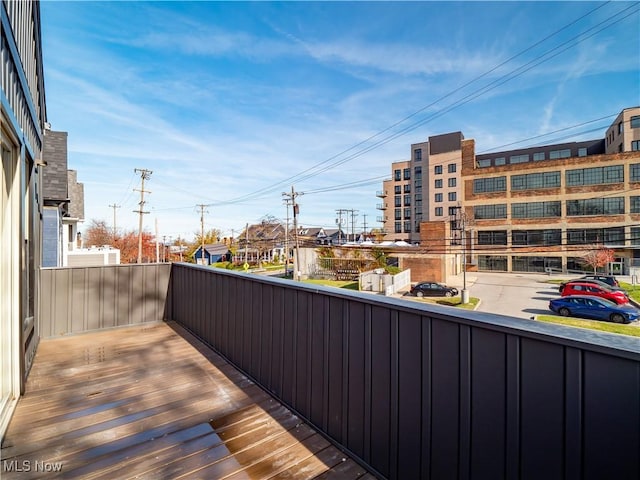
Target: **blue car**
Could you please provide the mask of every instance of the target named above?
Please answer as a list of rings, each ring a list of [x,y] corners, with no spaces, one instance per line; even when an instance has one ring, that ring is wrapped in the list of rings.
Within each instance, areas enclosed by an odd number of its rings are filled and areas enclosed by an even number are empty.
[[[618,304],[603,298],[591,296],[579,295],[572,295],[551,300],[548,308],[562,316],[569,316],[606,321],[610,321],[616,323],[628,323],[637,321],[640,316],[640,310],[629,304]]]

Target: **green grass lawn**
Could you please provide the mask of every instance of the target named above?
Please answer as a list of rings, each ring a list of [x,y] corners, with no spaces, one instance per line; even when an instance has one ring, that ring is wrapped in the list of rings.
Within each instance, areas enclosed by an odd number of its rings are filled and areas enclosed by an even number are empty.
[[[566,317],[551,315],[537,315],[536,320],[550,323],[554,323],[576,327],[595,330],[640,337],[640,327],[638,326],[617,324],[600,321],[582,319],[570,317]]]
[[[455,297],[424,297],[420,298],[416,297],[402,297],[404,298],[408,298],[419,302],[436,304],[448,306],[452,306],[469,310],[474,310],[478,303],[480,299],[473,297],[469,297],[469,303],[465,304],[461,304],[461,299],[460,295]]]
[[[312,279],[308,279],[303,281],[304,283],[320,285],[329,286],[339,288],[343,288],[353,290],[359,290],[359,285],[358,281],[336,281],[332,280]]]

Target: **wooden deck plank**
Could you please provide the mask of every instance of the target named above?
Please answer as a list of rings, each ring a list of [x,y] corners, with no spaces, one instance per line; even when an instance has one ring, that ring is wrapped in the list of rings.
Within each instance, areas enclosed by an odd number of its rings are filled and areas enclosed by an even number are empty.
[[[124,328],[41,341],[27,384],[26,392],[19,402],[2,444],[3,479],[41,478],[43,471],[16,471],[16,466],[41,462],[62,467],[59,478],[105,479],[120,478],[235,478],[311,478],[342,466],[344,455],[309,426],[205,345],[177,325],[160,323],[149,326]]]

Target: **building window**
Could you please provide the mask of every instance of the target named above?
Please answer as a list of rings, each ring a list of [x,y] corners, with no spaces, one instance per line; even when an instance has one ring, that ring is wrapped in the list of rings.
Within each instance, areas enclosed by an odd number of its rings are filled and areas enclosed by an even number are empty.
[[[560,172],[543,172],[545,173],[540,173],[517,175],[511,176],[511,190],[522,190],[560,187]]]
[[[394,193],[396,194],[400,194],[402,193],[402,189],[401,185],[395,185],[394,188]]]
[[[576,186],[602,184],[607,184],[620,183],[624,182],[624,170],[623,165],[615,165],[617,166],[598,167],[570,170],[566,171],[566,186]]]
[[[451,216],[456,216],[458,213],[459,208],[455,206],[452,206],[448,207],[448,215]]]
[[[587,148],[582,147],[578,149],[578,157],[583,157],[587,156]]]
[[[404,205],[407,206],[411,205],[411,195],[404,195]]]
[[[420,193],[416,193],[414,197],[414,198],[416,202],[421,202],[422,200],[422,194]]]
[[[485,219],[506,219],[506,204],[494,204],[492,205],[482,205],[474,207],[474,219],[480,220]]]
[[[407,168],[403,170],[403,179],[406,180],[410,180],[411,178],[411,169],[409,168]]]
[[[511,204],[511,212],[512,218],[534,218],[557,217],[561,216],[561,201],[549,201],[547,202],[537,202],[515,203]]]
[[[402,199],[400,195],[396,195],[394,198],[394,206],[397,207],[401,207],[402,205]]]
[[[422,166],[416,166],[414,169],[414,174],[416,179],[421,179]]]
[[[451,187],[456,187],[457,183],[457,179],[454,177],[448,179],[448,186]]]
[[[442,202],[443,200],[443,194],[441,193],[436,193],[435,196],[435,202]]]
[[[506,158],[504,157],[497,157],[494,161],[494,165],[497,166],[507,165],[506,164]]]
[[[409,221],[405,221],[404,224],[404,233],[410,233],[411,231],[411,222]]]
[[[394,169],[394,180],[396,181],[400,181],[401,179],[401,171],[400,169],[396,169],[395,171]]]
[[[482,160],[477,160],[476,164],[478,168],[483,168],[490,167],[491,165],[491,159],[480,159]]]
[[[414,149],[414,161],[421,161],[422,159],[422,149],[418,148],[419,149]]]
[[[418,233],[420,232],[420,223],[421,222],[417,221],[415,223],[415,232]]]
[[[630,119],[630,124],[631,128],[640,128],[640,115],[638,116],[632,116]]]
[[[402,228],[402,226],[401,222],[395,222],[394,225],[394,232],[397,233],[402,233],[401,226]]]
[[[531,272],[544,272],[546,268],[562,269],[562,259],[559,257],[542,257],[514,256],[512,259],[512,271]]]
[[[435,183],[435,188],[442,188],[443,186],[443,180],[441,179],[435,179],[434,185]]]
[[[522,154],[520,155],[516,155],[510,156],[509,161],[510,164],[524,163],[529,161],[529,155],[527,154]]]
[[[571,156],[571,150],[569,149],[564,149],[560,150],[555,150],[550,152],[550,159],[570,158]]]
[[[404,193],[410,193],[411,191],[411,184],[405,184],[404,187]]]
[[[442,165],[436,165],[434,168],[434,174],[442,174],[443,172],[443,170]]]
[[[599,243],[616,244],[624,244],[624,227],[614,227],[616,228],[600,229],[567,229],[567,245],[587,245]]]
[[[567,200],[566,204],[567,212],[567,216],[578,216],[601,215],[613,215],[624,214],[624,197],[618,197],[608,198],[596,198],[580,200]]]
[[[396,208],[394,211],[394,219],[397,220],[401,220],[402,218],[401,213],[401,208]]]
[[[631,227],[630,234],[631,245],[636,245],[634,246],[640,245],[640,227]]]
[[[634,151],[640,151],[640,140],[636,140],[631,142],[631,150]]]
[[[536,161],[545,160],[545,153],[543,152],[537,152],[533,154],[533,160]]]
[[[443,216],[443,207],[436,207],[435,210],[435,216]]]
[[[448,195],[448,200],[451,201],[456,201],[457,199],[457,193],[455,192],[449,192]]]
[[[618,124],[618,134],[622,134],[623,130],[623,124],[624,123],[620,122]]]
[[[635,182],[636,182],[640,181],[640,164],[631,164],[630,167],[630,181]]]
[[[456,164],[448,164],[448,173],[455,173],[456,171]]]
[[[405,208],[404,211],[404,218],[411,218],[411,208]]]
[[[502,191],[506,191],[506,176],[496,177],[487,178],[475,179],[473,185],[473,194],[484,193]]]
[[[479,255],[477,261],[478,259],[478,269],[485,271],[507,271],[507,257],[505,256],[483,255]]]
[[[536,245],[551,246],[561,245],[561,229],[555,229],[553,230],[516,230],[512,231],[512,245],[517,246],[532,246]]]
[[[631,197],[630,198],[630,213],[640,213],[640,196],[633,196]]]
[[[477,245],[507,245],[507,232],[503,230],[501,231],[478,231],[477,236]]]

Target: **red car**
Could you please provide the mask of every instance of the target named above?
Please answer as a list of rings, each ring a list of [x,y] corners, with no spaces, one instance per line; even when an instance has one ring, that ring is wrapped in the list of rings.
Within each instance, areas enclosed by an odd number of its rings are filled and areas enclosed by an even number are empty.
[[[561,295],[563,297],[571,295],[586,295],[595,296],[607,299],[619,304],[624,304],[630,302],[624,291],[615,291],[603,286],[590,283],[575,281],[571,281],[566,284],[562,290]]]

